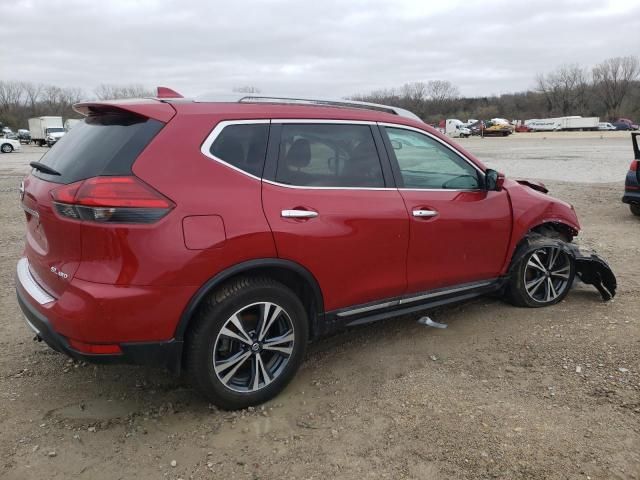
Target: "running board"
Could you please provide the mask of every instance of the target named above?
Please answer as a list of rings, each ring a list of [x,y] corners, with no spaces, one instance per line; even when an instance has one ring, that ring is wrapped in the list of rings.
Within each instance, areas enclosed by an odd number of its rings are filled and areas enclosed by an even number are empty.
[[[363,305],[335,312],[327,312],[326,317],[334,317],[337,322],[347,326],[353,326],[372,322],[386,318],[466,300],[499,290],[504,284],[504,278],[498,278],[425,292],[416,293],[411,295],[387,300],[367,305]],[[359,316],[359,318],[349,321],[351,316]]]

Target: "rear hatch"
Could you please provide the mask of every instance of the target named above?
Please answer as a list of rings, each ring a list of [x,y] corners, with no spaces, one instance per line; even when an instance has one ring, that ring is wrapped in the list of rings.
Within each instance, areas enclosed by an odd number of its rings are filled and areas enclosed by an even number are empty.
[[[133,162],[165,124],[161,121],[141,114],[139,107],[136,112],[111,105],[94,105],[83,110],[90,115],[65,135],[38,161],[31,164],[36,166],[24,181],[21,190],[21,199],[27,225],[25,254],[29,262],[31,272],[42,287],[55,297],[59,297],[72,279],[82,258],[82,225],[88,210],[91,215],[95,210],[101,210],[99,221],[104,221],[114,209],[92,208],[74,204],[78,194],[88,189],[87,185],[93,182],[112,179],[131,178]],[[93,193],[105,190],[104,186],[90,186]],[[161,104],[172,111],[169,105]],[[102,205],[95,202],[91,205]]]

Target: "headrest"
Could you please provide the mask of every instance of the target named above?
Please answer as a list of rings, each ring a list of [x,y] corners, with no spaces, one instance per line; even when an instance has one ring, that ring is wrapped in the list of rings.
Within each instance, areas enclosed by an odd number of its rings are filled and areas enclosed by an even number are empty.
[[[310,144],[309,140],[300,137],[299,139],[295,140],[286,155],[285,160],[286,164],[290,166],[300,167],[305,167],[309,165],[311,159]]]

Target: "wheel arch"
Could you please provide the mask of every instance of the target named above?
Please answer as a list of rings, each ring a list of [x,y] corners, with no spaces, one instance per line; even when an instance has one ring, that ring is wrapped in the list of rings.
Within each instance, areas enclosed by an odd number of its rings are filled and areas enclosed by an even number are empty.
[[[526,251],[526,246],[533,233],[536,234],[551,237],[555,237],[567,242],[571,242],[578,233],[576,226],[558,219],[542,221],[531,227],[520,236],[513,244],[510,256],[506,264],[505,273],[508,274],[512,268],[519,260]]]
[[[301,300],[307,312],[311,337],[318,331],[318,325],[324,312],[324,304],[322,292],[316,279],[311,272],[301,265],[289,260],[273,258],[265,258],[246,261],[231,267],[217,274],[202,285],[192,297],[180,317],[179,322],[176,328],[174,338],[179,341],[183,341],[193,318],[199,306],[206,296],[228,281],[239,276],[267,276],[282,283],[293,291]]]

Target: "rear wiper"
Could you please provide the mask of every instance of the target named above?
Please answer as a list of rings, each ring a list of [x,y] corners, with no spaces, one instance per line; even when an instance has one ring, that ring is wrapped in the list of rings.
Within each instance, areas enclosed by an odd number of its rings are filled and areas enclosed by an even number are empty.
[[[35,161],[31,162],[30,161],[30,166],[44,173],[52,175],[60,176],[62,174],[61,173],[42,163]]]

